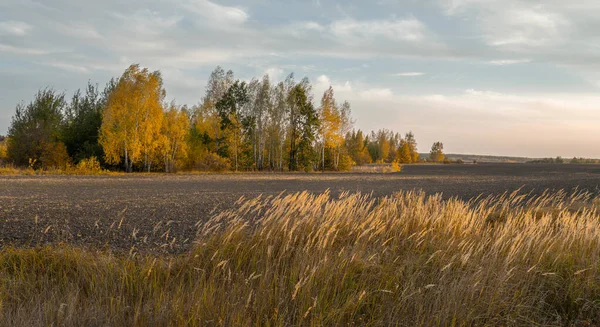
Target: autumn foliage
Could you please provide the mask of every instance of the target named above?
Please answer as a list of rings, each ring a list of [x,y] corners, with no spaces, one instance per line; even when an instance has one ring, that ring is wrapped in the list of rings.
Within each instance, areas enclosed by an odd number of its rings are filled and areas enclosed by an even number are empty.
[[[17,166],[43,170],[75,167],[84,160],[95,158],[103,169],[151,172],[155,171],[174,172],[181,170],[226,171],[347,171],[353,166],[372,163],[387,164],[406,164],[420,162],[414,135],[410,132],[403,138],[397,133],[381,130],[367,134],[353,128],[350,103],[336,100],[332,86],[326,90],[316,106],[311,84],[307,78],[297,81],[292,73],[280,82],[271,81],[268,75],[245,82],[235,78],[233,72],[217,67],[211,74],[201,101],[190,107],[166,101],[167,96],[161,73],[135,64],[127,68],[119,78],[111,80],[103,90],[90,82],[84,92],[76,91],[70,102],[65,100],[65,95],[48,88],[40,91],[29,105],[18,104],[6,141],[0,151],[0,160]]]

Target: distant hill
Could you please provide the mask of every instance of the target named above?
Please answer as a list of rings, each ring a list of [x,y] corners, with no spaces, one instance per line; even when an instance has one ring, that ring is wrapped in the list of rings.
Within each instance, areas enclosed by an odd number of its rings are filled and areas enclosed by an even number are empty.
[[[446,154],[447,158],[454,161],[459,159],[466,163],[472,163],[475,161],[479,163],[525,163],[536,159],[535,158],[521,157],[498,156],[486,155],[460,154]],[[423,159],[429,157],[428,153],[426,154],[420,154]]]

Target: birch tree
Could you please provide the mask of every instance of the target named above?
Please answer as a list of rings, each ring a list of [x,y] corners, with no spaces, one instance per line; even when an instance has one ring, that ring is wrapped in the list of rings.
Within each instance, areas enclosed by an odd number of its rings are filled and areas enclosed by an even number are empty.
[[[161,130],[159,151],[160,157],[164,160],[165,172],[169,173],[175,172],[177,162],[184,158],[187,152],[187,142],[189,131],[189,118],[187,112],[177,107],[174,102],[169,107],[165,112]]]
[[[129,67],[120,78],[116,86],[109,96],[103,115],[99,141],[105,153],[105,159],[110,164],[117,164],[124,162],[125,171],[131,172],[135,163],[143,163],[145,169],[150,170],[152,155],[158,145],[157,139],[162,125],[163,111],[161,103],[165,96],[160,71],[151,72],[146,68],[142,68],[135,63]]]

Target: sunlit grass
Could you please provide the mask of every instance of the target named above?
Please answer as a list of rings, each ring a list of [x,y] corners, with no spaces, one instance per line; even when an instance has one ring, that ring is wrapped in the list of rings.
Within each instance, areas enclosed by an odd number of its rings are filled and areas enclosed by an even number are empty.
[[[468,326],[477,325],[587,325],[600,315],[600,227],[596,201],[583,194],[568,196],[562,193],[532,197],[515,194],[469,202],[415,193],[401,193],[381,199],[358,194],[345,194],[338,198],[325,194],[301,193],[239,201],[235,210],[222,212],[208,221],[199,223],[196,244],[188,254],[177,256],[126,255],[73,248],[65,245],[31,249],[4,248],[0,253],[0,320],[10,325],[37,326],[55,325],[116,326],[213,325],[237,326],[340,325]]]

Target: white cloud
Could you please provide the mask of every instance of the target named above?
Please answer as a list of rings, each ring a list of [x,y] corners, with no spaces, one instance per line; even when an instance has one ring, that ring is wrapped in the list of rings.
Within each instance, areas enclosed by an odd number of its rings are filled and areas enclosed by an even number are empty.
[[[393,96],[391,89],[387,88],[372,88],[359,92],[359,94],[360,98],[364,100],[376,101],[387,100],[392,98]]]
[[[282,77],[284,70],[278,67],[269,67],[265,72],[266,75],[268,75],[270,80],[273,81],[279,81]]]
[[[51,53],[51,51],[42,49],[31,48],[23,47],[19,47],[0,43],[0,52],[13,53],[11,54],[22,55],[43,55]]]
[[[504,60],[494,60],[488,61],[489,64],[502,66],[506,65],[510,65],[528,63],[532,61],[533,60],[527,59],[506,59]]]
[[[81,73],[87,73],[90,71],[86,67],[82,66],[65,63],[59,62],[52,62],[48,63],[45,63],[46,65],[63,70],[70,72]]]
[[[27,35],[32,28],[30,24],[20,21],[2,21],[0,24],[0,35],[6,35],[23,36]]]
[[[572,19],[569,15],[564,1],[556,3],[552,0],[539,3],[531,1],[509,0],[440,0],[440,5],[448,15],[456,15],[473,16],[478,25],[482,37],[486,44],[493,47],[512,49],[523,49],[560,44],[566,41],[565,38],[572,32]]]
[[[234,24],[243,24],[248,20],[249,16],[242,8],[229,6],[223,6],[207,0],[183,0],[181,5],[185,8],[209,20],[223,23]]]
[[[419,41],[424,39],[427,32],[424,24],[416,18],[410,18],[402,20],[365,20],[361,21],[352,19],[346,19],[333,22],[330,27],[331,33],[336,37],[349,41],[367,41],[374,37],[382,37],[390,40],[405,41]]]
[[[537,46],[561,42],[567,31],[569,26],[569,21],[560,13],[546,10],[540,6],[534,7],[522,7],[499,11],[488,14],[480,19],[484,30],[484,36],[488,44],[494,46],[509,46],[513,45],[522,46]]]
[[[386,128],[402,133],[411,130],[416,134],[421,150],[436,141],[442,140],[450,152],[529,156],[540,157],[561,155],[567,157],[577,156],[600,157],[600,149],[596,149],[595,144],[600,143],[600,136],[597,132],[596,122],[600,120],[600,113],[597,109],[600,97],[592,94],[537,94],[521,95],[484,90],[469,89],[458,93],[413,95],[396,94],[390,90],[375,88],[361,84],[361,88],[349,93],[336,93],[337,98],[341,97],[351,102],[359,129],[368,130]]]
[[[331,86],[334,90],[334,92],[342,94],[343,93],[349,93],[353,92],[353,87],[351,81],[346,81],[339,83],[335,83],[330,80],[328,76],[324,75],[317,76],[317,79],[314,88],[317,96],[319,96],[327,89]]]
[[[399,73],[393,74],[393,76],[404,77],[416,77],[425,75],[425,73],[421,72],[401,72],[403,73]]]

